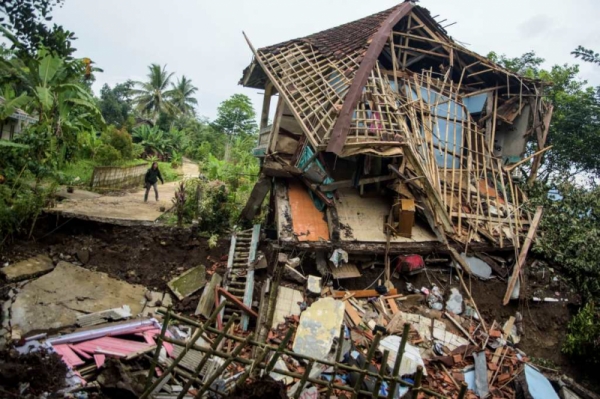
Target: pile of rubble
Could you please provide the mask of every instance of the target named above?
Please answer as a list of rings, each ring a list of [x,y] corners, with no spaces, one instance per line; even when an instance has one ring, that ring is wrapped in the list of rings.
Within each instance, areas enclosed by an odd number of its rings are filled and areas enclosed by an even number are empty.
[[[3,307],[6,338],[15,348],[0,355],[0,376],[22,364],[64,364],[43,379],[53,383],[43,387],[26,378],[16,378],[17,383],[0,388],[19,397],[36,397],[45,392],[57,391],[79,399],[98,397],[165,398],[226,397],[250,390],[258,397],[328,398],[365,396],[395,398],[405,397],[514,398],[524,394],[535,399],[558,398],[555,389],[563,382],[562,390],[575,389],[582,398],[595,398],[572,381],[553,378],[553,385],[518,347],[522,331],[522,316],[518,313],[506,320],[484,320],[455,265],[447,286],[417,287],[410,283],[395,284],[377,279],[364,290],[334,289],[334,280],[305,273],[306,258],[282,253],[263,254],[258,248],[260,226],[233,234],[230,254],[207,268],[201,265],[185,271],[167,284],[169,292],[155,292],[64,261],[55,264],[48,258],[41,256],[0,269],[11,288]],[[342,250],[329,260],[341,268],[346,261]],[[423,260],[414,254],[414,262],[424,265]]]

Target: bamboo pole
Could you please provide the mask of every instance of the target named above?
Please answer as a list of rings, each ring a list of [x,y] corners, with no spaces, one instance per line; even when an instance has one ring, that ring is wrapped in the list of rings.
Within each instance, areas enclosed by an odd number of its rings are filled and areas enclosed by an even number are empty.
[[[220,377],[225,370],[238,356],[244,348],[252,338],[254,334],[250,334],[245,340],[244,343],[239,343],[231,355],[231,357],[227,358],[223,364],[217,369],[198,391],[196,395],[195,394],[195,399],[201,398],[203,393],[209,388],[216,379]]]
[[[336,364],[323,359],[314,359],[288,351],[290,356],[298,358],[304,358],[309,361],[312,360],[321,364],[337,367],[350,372],[354,372],[375,378],[379,378],[379,374],[368,371],[368,369],[363,369],[340,363]],[[194,344],[193,349],[197,350],[209,356],[215,356],[226,359],[232,358],[232,354],[204,347]],[[262,370],[266,369],[266,364],[262,363],[257,363],[244,357],[236,356],[232,361],[248,366],[252,366]],[[394,382],[402,386],[411,388],[415,385],[402,380],[399,376],[385,376],[384,379],[388,384]],[[291,371],[275,368],[271,372],[299,379],[302,378],[303,374],[292,372]],[[319,379],[308,377],[307,381],[316,385],[327,387],[329,382]],[[333,388],[354,393],[354,389],[346,385],[333,384]],[[180,346],[185,346],[186,342],[166,337],[164,341]],[[421,387],[421,391],[433,396],[444,399],[443,395]],[[249,344],[254,345],[259,344],[252,340],[248,340]],[[359,392],[370,396],[372,392],[360,391]],[[236,336],[242,343],[246,340]],[[194,379],[199,384],[200,380]]]
[[[161,332],[156,341],[156,347],[155,352],[153,356],[145,385],[146,391],[150,386],[152,382],[152,376],[154,375],[155,369],[158,364],[158,361],[163,342],[168,326],[170,320],[171,312],[171,305],[169,305],[166,312],[161,330]]]
[[[337,364],[340,360],[342,353],[343,341],[345,333],[345,327],[342,325],[340,329],[340,333],[336,350],[336,354],[334,360],[336,364],[333,368],[333,373],[332,377],[328,386],[326,397],[329,398],[332,396],[333,387],[338,368]]]
[[[152,383],[150,387],[145,390],[140,397],[140,399],[144,399],[148,397],[161,382],[170,375],[173,370],[181,361],[187,353],[191,347],[195,345],[196,341],[201,337],[205,330],[207,325],[209,325],[214,322],[218,315],[225,306],[226,302],[224,300],[219,306],[213,313],[209,319],[205,324],[198,328],[194,335],[191,338],[185,345],[183,350],[179,356],[173,360],[172,364]],[[158,338],[167,342],[164,335]]]
[[[379,377],[374,387],[372,394],[372,396],[376,398],[379,397],[379,391],[383,381],[383,377],[384,377],[387,366],[387,361],[390,353],[389,350],[385,350],[382,358],[379,373]]]
[[[543,211],[543,207],[539,206],[536,211],[534,218],[531,224],[517,261],[515,265],[510,279],[508,285],[507,290],[504,297],[503,304],[506,305],[509,303],[512,292],[515,286],[521,270],[525,263],[528,252],[538,227]]]
[[[397,352],[394,366],[392,376],[398,376],[402,360],[405,351],[407,340],[408,342],[408,337],[410,329],[410,323],[405,323],[404,326],[400,344]],[[395,379],[390,386],[387,399],[391,399],[395,397],[395,393],[397,384]]]
[[[375,336],[369,349],[366,358],[365,363],[365,367],[368,367],[372,360],[378,345],[381,338],[381,334],[379,331]],[[360,373],[353,388],[354,391],[352,395],[352,399],[356,399],[363,383],[365,377],[365,373]],[[378,377],[378,373],[374,376]]]
[[[306,383],[310,375],[310,373],[314,365],[315,360],[313,359],[308,363],[307,367],[306,367],[298,386],[294,394],[294,399],[299,399],[299,398]]]
[[[225,326],[222,331],[217,337],[211,346],[218,347],[225,336],[225,334],[232,326],[235,321],[239,315],[234,313]],[[193,382],[192,380],[188,380],[184,385],[182,390],[177,397],[177,399],[183,399],[188,392]],[[204,356],[200,362],[195,369],[193,375],[199,375],[202,369],[209,359],[209,356]]]

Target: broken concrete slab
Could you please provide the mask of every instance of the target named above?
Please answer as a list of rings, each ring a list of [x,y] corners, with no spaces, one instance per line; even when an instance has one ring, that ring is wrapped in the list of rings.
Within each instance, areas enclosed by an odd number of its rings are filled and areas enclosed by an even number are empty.
[[[77,324],[82,327],[95,325],[103,323],[109,321],[115,321],[124,319],[128,318],[132,316],[130,307],[127,305],[123,305],[122,307],[105,310],[104,311],[96,312],[80,316],[77,319]]]
[[[316,296],[320,296],[321,294],[321,282],[322,278],[311,275],[308,276],[307,285],[307,292],[309,295]]]
[[[293,351],[308,356],[319,359],[325,358],[330,353],[334,338],[339,335],[345,312],[345,307],[343,302],[329,297],[320,299],[315,302],[305,311],[301,315],[293,346]]]
[[[405,351],[402,358],[398,375],[401,376],[409,374],[413,374],[416,372],[419,365],[423,366],[423,372],[426,377],[427,371],[422,357],[418,348],[408,343],[406,343]],[[381,340],[379,346],[379,350],[383,352],[387,349],[389,351],[388,366],[393,369],[394,368],[397,354],[402,338],[397,335],[391,335]]]
[[[204,265],[200,265],[189,270],[174,279],[170,281],[167,285],[178,299],[182,300],[186,297],[194,293],[203,287],[206,282],[206,270]]]
[[[304,275],[288,265],[289,264],[286,264],[282,267],[284,267],[283,276],[284,278],[298,283],[303,284],[305,283],[307,279]]]
[[[285,316],[300,315],[301,311],[300,307],[298,303],[305,301],[301,292],[288,287],[280,286],[278,292],[276,302],[276,306],[273,318],[272,327],[275,327],[279,324],[285,322]]]
[[[487,363],[485,350],[474,354],[473,354],[475,365],[475,385],[476,389],[475,392],[482,398],[486,397],[489,392],[488,377]]]
[[[139,285],[133,285],[110,277],[106,274],[92,271],[66,262],[61,261],[52,272],[26,284],[17,295],[11,309],[11,324],[13,328],[21,331],[24,335],[31,331],[57,329],[75,324],[78,316],[123,306],[129,306],[133,315],[137,315],[141,312],[146,300],[144,295],[147,288]]]
[[[28,279],[51,271],[55,268],[51,258],[45,255],[38,255],[38,256],[19,262],[13,265],[10,265],[0,269],[0,273],[10,282]]]

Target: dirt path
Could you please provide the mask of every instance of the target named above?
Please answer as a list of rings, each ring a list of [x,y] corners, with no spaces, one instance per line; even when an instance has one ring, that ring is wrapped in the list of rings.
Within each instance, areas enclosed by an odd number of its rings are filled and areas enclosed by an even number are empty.
[[[148,203],[143,202],[144,189],[117,195],[108,195],[92,196],[74,195],[57,204],[56,207],[47,210],[48,212],[60,214],[67,217],[75,217],[83,219],[126,225],[152,224],[165,212],[173,207],[172,198],[180,180],[158,185],[159,201],[155,201],[153,190],[150,190]],[[183,174],[182,179],[198,177],[199,170],[196,164],[184,159],[182,167]],[[76,190],[75,194],[83,190]],[[164,211],[159,210],[164,206]]]

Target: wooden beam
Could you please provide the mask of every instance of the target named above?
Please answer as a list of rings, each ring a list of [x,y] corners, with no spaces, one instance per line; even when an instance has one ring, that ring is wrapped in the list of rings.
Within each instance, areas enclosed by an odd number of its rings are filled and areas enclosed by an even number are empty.
[[[373,290],[368,290],[346,291],[333,291],[333,297],[336,299],[341,299],[345,297],[347,293],[352,294],[354,298],[361,298],[378,297],[381,295],[376,290],[372,289]],[[385,295],[397,295],[397,289],[392,287]]]
[[[543,207],[539,206],[536,211],[534,218],[531,224],[525,240],[522,247],[517,261],[514,267],[503,301],[503,305],[507,305],[509,302],[521,270],[525,263],[528,252],[540,222],[543,211]]]
[[[285,97],[285,93],[283,90],[283,86],[280,86],[275,77],[267,67],[245,33],[246,32],[242,32],[246,41],[254,55],[256,60],[260,65],[263,70],[269,79],[273,84],[279,93],[280,99],[280,103],[288,101]],[[296,119],[297,123],[301,126],[306,136],[313,146],[316,147],[318,144],[314,139],[310,131],[307,127],[302,120],[299,113],[291,106],[290,109]]]
[[[273,85],[269,80],[266,84],[263,100],[263,105],[261,114],[260,131],[262,131],[268,124],[268,119],[270,107],[271,100],[273,92]]]
[[[359,100],[363,93],[363,89],[372,70],[389,37],[389,35],[395,25],[412,10],[413,4],[409,2],[405,2],[398,6],[395,11],[388,16],[372,39],[371,43],[368,48],[354,77],[345,99],[339,115],[335,122],[328,145],[327,150],[341,156],[349,130],[355,108]]]
[[[256,183],[253,188],[250,196],[241,214],[242,217],[248,220],[254,219],[271,187],[271,179],[263,175],[262,175]]]
[[[542,149],[545,144],[547,137],[553,112],[553,107],[554,106],[550,105],[543,119],[544,130],[545,131],[541,132],[541,128],[537,128],[538,132],[537,136],[538,140],[538,149]],[[534,159],[528,180],[528,184],[532,184],[535,180],[537,176],[537,172],[541,163],[541,161],[543,156],[542,152],[534,158]]]
[[[319,189],[324,192],[328,192],[336,190],[340,188],[344,188],[355,187],[353,180],[344,180],[340,181],[337,181],[329,184],[318,186]],[[392,175],[387,175],[385,176],[380,176],[360,179],[357,186],[374,183],[382,182],[396,179],[396,176]]]
[[[276,145],[278,137],[280,125],[284,110],[285,106],[285,102],[282,96],[280,96],[277,106],[275,117],[272,125],[271,132],[269,138],[268,144],[269,146],[268,153],[272,153],[275,152]]]
[[[421,54],[421,55],[414,57],[407,61],[404,67],[407,68],[417,62],[427,57],[427,54]],[[430,51],[435,53],[438,50],[443,47],[440,45],[438,45],[430,50]]]
[[[216,287],[220,286],[222,281],[222,277],[218,273],[214,273],[211,278],[210,283],[205,286],[205,287],[194,314],[197,315],[201,315],[206,318],[210,317],[211,312],[215,305],[215,297]]]
[[[245,312],[253,317],[258,318],[258,314],[255,311],[248,307],[236,297],[229,292],[224,289],[220,287],[217,288],[217,293],[226,297],[230,302],[241,310]]]
[[[547,151],[553,147],[554,146],[550,146],[538,151],[523,159],[514,164],[512,164],[503,168],[506,172],[510,172],[511,171],[515,168],[528,161],[532,158],[537,156]]]

